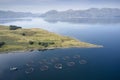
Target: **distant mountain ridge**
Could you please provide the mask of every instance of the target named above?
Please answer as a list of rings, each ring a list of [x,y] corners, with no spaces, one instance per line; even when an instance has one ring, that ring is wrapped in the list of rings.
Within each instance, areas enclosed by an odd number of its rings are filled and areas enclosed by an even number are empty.
[[[83,10],[73,10],[71,9],[64,11],[51,10],[43,14],[35,14],[28,12],[20,12],[8,11],[4,11],[0,10],[0,18],[15,18],[30,17],[39,17],[37,16],[49,19],[53,19],[60,20],[64,19],[79,18],[120,18],[120,9],[118,8],[104,8],[100,9],[96,8],[89,8],[91,9]]]
[[[0,18],[19,18],[26,17],[30,17],[37,16],[35,14],[28,12],[20,12],[8,11],[4,11],[0,10]]]
[[[51,19],[60,19],[58,20],[64,19],[79,18],[120,18],[120,9],[116,8],[104,8],[100,9],[96,8],[89,8],[91,9],[83,10],[72,10],[72,9],[64,11],[60,11],[52,10],[45,13],[40,16],[46,18]]]

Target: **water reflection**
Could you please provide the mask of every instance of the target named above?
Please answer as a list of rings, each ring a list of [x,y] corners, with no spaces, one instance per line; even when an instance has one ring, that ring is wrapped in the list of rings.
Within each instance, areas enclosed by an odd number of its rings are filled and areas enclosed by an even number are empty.
[[[44,23],[48,22],[49,23],[54,24],[58,22],[65,22],[73,24],[116,24],[120,23],[120,18],[78,18],[64,19],[54,19],[44,18],[46,19],[42,18],[15,18],[13,19],[10,18],[6,19],[0,19],[0,24],[14,23],[12,24],[17,25],[16,22],[22,22],[20,23],[24,22],[23,23],[26,21],[30,22],[34,22],[34,20],[37,21],[35,20],[40,21],[37,23]],[[21,26],[20,24],[19,26]]]
[[[71,19],[43,19],[47,22],[52,23],[62,22],[66,22],[74,24],[82,24],[80,23],[85,24],[115,24],[120,23],[120,18],[73,18]]]
[[[32,19],[28,19],[16,18],[6,18],[2,19],[1,17],[0,21],[0,24],[10,23],[20,21],[32,21]]]

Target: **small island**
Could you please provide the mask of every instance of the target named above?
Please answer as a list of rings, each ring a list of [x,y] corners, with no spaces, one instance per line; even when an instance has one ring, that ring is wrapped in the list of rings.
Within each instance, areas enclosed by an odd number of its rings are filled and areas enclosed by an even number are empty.
[[[71,38],[66,36],[62,36],[58,34],[52,33],[54,32],[49,32],[45,30],[37,28],[28,29],[24,29],[21,27],[16,26],[12,25],[10,26],[6,26],[0,25],[0,52],[4,52],[17,51],[21,51],[36,50],[40,50],[38,51],[50,49],[61,48],[80,47],[78,48],[96,48],[101,47],[103,46],[88,43],[79,41],[79,40]]]

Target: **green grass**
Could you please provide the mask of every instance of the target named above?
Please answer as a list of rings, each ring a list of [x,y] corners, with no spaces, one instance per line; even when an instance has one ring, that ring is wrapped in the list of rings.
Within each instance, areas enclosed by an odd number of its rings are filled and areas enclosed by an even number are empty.
[[[79,41],[75,39],[69,37],[63,36],[50,32],[49,32],[45,30],[36,28],[28,29],[21,29],[13,30],[9,30],[9,27],[8,26],[4,26],[0,25],[0,42],[5,42],[6,44],[0,48],[0,52],[9,51],[27,50],[34,49],[42,49],[57,48],[62,48],[77,47],[86,48],[101,47],[101,46],[96,45],[84,42]],[[47,46],[37,44],[40,42],[47,44]],[[34,43],[32,46],[31,44],[30,46],[29,41],[33,41]],[[24,32],[25,36],[22,35]],[[50,44],[50,43],[54,43],[55,44]]]

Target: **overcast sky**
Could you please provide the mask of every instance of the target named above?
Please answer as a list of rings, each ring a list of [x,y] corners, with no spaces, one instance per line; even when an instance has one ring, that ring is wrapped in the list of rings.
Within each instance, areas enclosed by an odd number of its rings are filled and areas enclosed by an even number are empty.
[[[38,13],[41,12],[39,13],[45,12],[52,9],[61,11],[62,10],[73,9],[77,10],[75,9],[81,9],[96,8],[105,8],[103,7],[108,8],[120,8],[120,0],[0,0],[0,10],[10,10],[15,11],[30,12]]]

